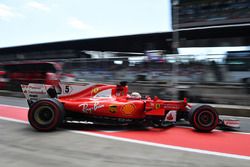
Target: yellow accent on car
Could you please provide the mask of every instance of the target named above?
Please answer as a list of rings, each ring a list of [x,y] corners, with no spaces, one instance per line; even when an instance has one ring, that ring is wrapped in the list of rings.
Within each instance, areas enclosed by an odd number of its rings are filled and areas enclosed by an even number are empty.
[[[117,106],[115,105],[110,105],[109,107],[109,111],[112,113],[116,113],[117,111]]]
[[[156,104],[155,107],[155,109],[158,109],[162,106],[160,104]]]
[[[125,104],[124,107],[123,105],[121,110],[124,115],[132,115],[135,110],[135,108],[136,108],[134,104]]]

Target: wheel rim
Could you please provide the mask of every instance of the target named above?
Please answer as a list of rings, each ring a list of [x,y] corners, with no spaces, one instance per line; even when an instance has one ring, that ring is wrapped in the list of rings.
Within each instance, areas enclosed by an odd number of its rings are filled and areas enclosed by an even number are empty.
[[[201,112],[198,114],[197,120],[200,125],[204,127],[209,127],[213,126],[214,122],[214,115],[211,111],[205,110]]]
[[[54,112],[52,108],[48,106],[42,106],[38,108],[37,109],[34,114],[34,119],[38,124],[43,125],[47,125],[51,123],[52,123],[53,120],[55,116]]]

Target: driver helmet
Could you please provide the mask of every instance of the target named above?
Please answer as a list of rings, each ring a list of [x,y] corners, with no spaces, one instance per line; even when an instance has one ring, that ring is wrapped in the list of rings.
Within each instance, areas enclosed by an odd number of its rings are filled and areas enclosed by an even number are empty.
[[[133,98],[140,99],[141,97],[140,93],[136,92],[132,92],[131,94],[131,98]]]

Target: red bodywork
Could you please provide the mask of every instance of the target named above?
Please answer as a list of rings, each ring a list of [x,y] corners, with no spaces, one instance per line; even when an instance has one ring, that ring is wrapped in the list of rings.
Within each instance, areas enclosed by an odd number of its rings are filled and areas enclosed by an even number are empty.
[[[169,101],[161,100],[156,97],[152,100],[149,96],[145,99],[131,97],[128,93],[128,87],[119,85],[110,85],[100,84],[98,85],[94,85],[77,93],[68,95],[61,95],[58,99],[63,105],[65,110],[68,111],[81,113],[89,115],[98,116],[102,116],[119,118],[130,119],[142,119],[147,116],[151,116],[164,117],[168,111],[172,110],[180,112],[186,112],[188,104],[186,100],[182,101]],[[98,97],[97,95],[104,91],[110,92],[110,95],[107,97]]]

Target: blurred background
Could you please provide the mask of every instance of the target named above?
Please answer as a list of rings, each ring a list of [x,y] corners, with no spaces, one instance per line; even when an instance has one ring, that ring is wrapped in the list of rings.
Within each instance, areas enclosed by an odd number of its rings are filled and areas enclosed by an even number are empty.
[[[20,84],[35,83],[53,84],[56,79],[65,82],[96,82],[116,84],[122,81],[128,81],[130,92],[135,91],[139,92],[143,95],[158,96],[163,99],[182,99],[186,96],[190,102],[203,103],[241,105],[250,105],[250,35],[249,31],[250,25],[250,2],[246,0],[223,0],[219,1],[213,0],[161,0],[152,2],[143,0],[121,2],[126,5],[123,11],[118,10],[125,6],[109,0],[104,4],[90,4],[86,1],[75,1],[74,6],[82,6],[75,10],[69,9],[67,2],[60,3],[56,1],[22,1],[29,6],[24,7],[26,12],[30,10],[28,7],[45,12],[45,16],[37,15],[35,21],[25,16],[22,7],[18,7],[7,1],[0,2],[0,23],[6,27],[1,26],[0,30],[2,34],[0,50],[0,94],[16,95],[21,91]],[[88,27],[80,19],[70,18],[74,25],[81,29],[71,33],[75,36],[67,35],[71,32],[63,27],[57,27],[61,30],[42,28],[50,25],[59,24],[60,16],[54,15],[52,9],[59,9],[64,15],[70,11],[80,18],[83,14],[87,14],[93,25]],[[21,25],[17,35],[12,29],[18,29],[19,22],[13,20],[15,16],[24,21],[30,21],[28,27]],[[96,24],[93,19],[101,19],[96,17],[98,11],[108,19],[101,24]],[[89,30],[94,25],[99,28],[108,30],[113,33],[101,33],[97,30]],[[96,14],[83,12],[83,5],[93,10]],[[48,18],[45,22],[41,18],[37,28],[39,17]],[[65,36],[59,34],[58,31],[67,32]],[[57,21],[50,20],[53,16]],[[34,25],[36,33],[32,31]],[[24,37],[26,41],[19,40]],[[119,17],[114,20],[109,18]],[[133,32],[130,27],[135,27]],[[26,29],[31,30],[28,34]]]

